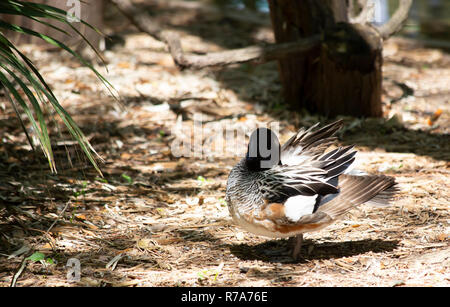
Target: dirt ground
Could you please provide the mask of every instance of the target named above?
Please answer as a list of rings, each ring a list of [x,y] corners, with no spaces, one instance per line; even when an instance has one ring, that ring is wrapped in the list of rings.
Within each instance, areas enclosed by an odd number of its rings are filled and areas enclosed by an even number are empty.
[[[121,104],[114,100],[92,73],[67,55],[37,46],[22,46],[21,50],[33,59],[63,105],[74,118],[105,161],[101,166],[103,178],[90,166],[58,120],[50,121],[59,173],[51,174],[41,152],[33,153],[13,111],[4,97],[0,97],[0,286],[9,286],[14,281],[17,286],[450,286],[449,214],[450,108],[450,55],[440,50],[425,48],[414,41],[398,38],[387,41],[384,50],[383,119],[361,119],[344,117],[345,127],[339,134],[339,144],[356,144],[358,168],[368,172],[388,174],[395,177],[401,189],[392,206],[385,208],[362,206],[352,211],[344,219],[321,231],[306,234],[300,261],[294,263],[288,255],[289,241],[267,239],[250,234],[233,225],[224,198],[227,175],[245,149],[245,143],[208,153],[185,152],[185,156],[179,158],[173,151],[175,142],[189,139],[196,114],[202,114],[203,124],[202,143],[214,148],[225,135],[218,138],[213,129],[225,129],[249,133],[255,126],[273,122],[279,122],[280,139],[284,141],[301,127],[330,121],[305,112],[294,114],[283,108],[276,63],[260,65],[241,65],[197,71],[179,71],[164,50],[164,45],[140,33],[115,11],[108,12],[108,32],[117,34],[116,44],[104,53],[108,71],[97,65],[120,94]],[[158,19],[181,33],[184,50],[194,52],[214,51],[274,41],[266,19],[241,20],[200,11],[171,9],[158,11]],[[66,263],[72,258],[79,260],[81,272],[79,281],[68,281]],[[31,254],[44,255],[44,259],[22,261]]]

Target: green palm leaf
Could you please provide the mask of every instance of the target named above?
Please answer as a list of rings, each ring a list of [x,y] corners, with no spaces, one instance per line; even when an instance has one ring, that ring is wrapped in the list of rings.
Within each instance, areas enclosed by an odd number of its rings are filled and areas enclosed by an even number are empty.
[[[6,90],[6,94],[19,118],[22,126],[32,147],[34,148],[23,121],[22,114],[27,117],[38,139],[52,171],[56,172],[56,168],[49,135],[42,108],[44,104],[50,105],[62,120],[71,135],[78,143],[96,170],[101,173],[96,161],[101,158],[93,148],[75,122],[59,103],[52,91],[30,59],[18,50],[0,31],[0,82]],[[66,24],[90,46],[97,54],[101,58],[100,54],[91,44],[67,19],[67,15],[65,11],[48,5],[14,0],[3,0],[0,4],[0,14],[7,14],[24,16],[68,35],[68,33],[57,26],[50,24],[45,20],[56,20],[62,24]],[[0,20],[0,29],[13,31],[23,34],[38,37],[50,44],[68,52],[77,59],[85,66],[91,69],[113,96],[117,97],[113,87],[91,64],[70,48],[63,43],[45,34]],[[83,24],[100,33],[97,29],[81,20]]]

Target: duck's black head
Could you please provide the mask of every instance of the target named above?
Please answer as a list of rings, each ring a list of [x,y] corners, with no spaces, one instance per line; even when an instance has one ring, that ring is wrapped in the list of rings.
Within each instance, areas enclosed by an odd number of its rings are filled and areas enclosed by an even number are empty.
[[[269,129],[265,128],[257,128],[251,135],[249,143],[245,161],[247,168],[251,171],[260,171],[268,169],[280,163],[280,155],[281,147],[278,139],[275,133]]]

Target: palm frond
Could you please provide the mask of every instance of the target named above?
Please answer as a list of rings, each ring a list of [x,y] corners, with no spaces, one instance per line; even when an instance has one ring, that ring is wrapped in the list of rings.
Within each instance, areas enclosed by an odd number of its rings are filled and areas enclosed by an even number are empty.
[[[89,160],[98,172],[101,173],[96,161],[101,158],[96,152],[72,118],[59,103],[52,91],[30,59],[26,57],[23,53],[0,32],[0,83],[4,86],[7,95],[24,129],[31,146],[33,145],[24,124],[19,107],[28,119],[36,135],[40,145],[48,161],[51,170],[56,172],[56,168],[49,135],[42,107],[45,104],[49,104],[62,120],[72,137],[77,141]],[[23,16],[57,30],[62,33],[69,35],[67,32],[55,25],[50,24],[47,20],[56,20],[62,24],[69,25],[76,35],[80,36],[97,54],[101,58],[97,50],[67,19],[67,13],[63,10],[44,4],[13,0],[3,0],[0,4],[0,14],[18,15]],[[40,38],[48,43],[68,52],[94,73],[114,97],[117,97],[113,86],[87,61],[76,52],[63,43],[49,36],[31,29],[0,20],[0,28],[11,31]],[[83,24],[100,33],[97,29],[80,19]]]

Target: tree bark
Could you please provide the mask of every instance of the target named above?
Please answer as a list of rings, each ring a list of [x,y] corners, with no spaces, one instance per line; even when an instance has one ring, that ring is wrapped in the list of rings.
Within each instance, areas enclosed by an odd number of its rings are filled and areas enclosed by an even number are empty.
[[[7,15],[5,16],[1,16],[4,20],[26,27],[38,32],[43,33],[60,41],[73,48],[81,48],[87,46],[76,33],[70,29],[70,27],[55,21],[45,20],[71,34],[70,37],[56,30],[21,16]],[[103,27],[103,22],[104,0],[89,0],[80,2],[81,6],[80,9],[81,19],[101,30]],[[96,32],[78,22],[74,22],[72,25],[76,28],[91,42],[93,46],[98,47],[102,37]],[[13,42],[18,44],[25,43],[46,44],[46,42],[39,38],[27,35],[23,35],[11,31],[7,31],[8,38]],[[67,11],[71,9],[74,4],[65,0],[33,0],[32,2],[47,4]]]
[[[382,39],[378,31],[368,25],[348,23],[347,1],[343,0],[269,0],[271,19],[277,43],[290,42],[316,34],[323,33],[322,45],[306,53],[291,56],[279,60],[279,68],[285,99],[292,109],[297,110],[304,108],[311,112],[320,113],[332,117],[342,114],[357,116],[378,117],[382,115],[381,103],[382,63]]]

